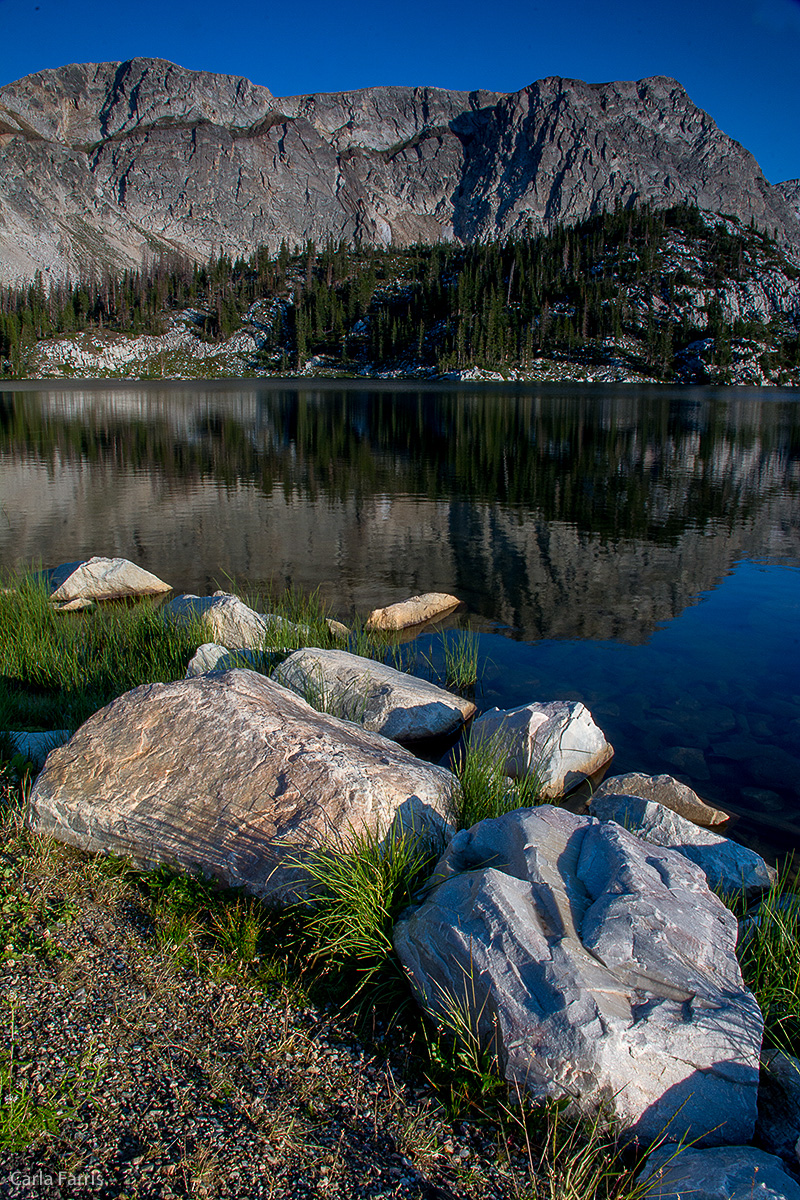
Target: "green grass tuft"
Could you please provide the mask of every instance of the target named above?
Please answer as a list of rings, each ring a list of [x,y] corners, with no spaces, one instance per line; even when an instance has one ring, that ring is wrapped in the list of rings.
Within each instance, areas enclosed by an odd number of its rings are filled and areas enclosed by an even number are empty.
[[[790,871],[787,865],[753,912],[746,915],[746,901],[743,895],[725,901],[744,921],[737,951],[744,981],[755,997],[764,1016],[764,1045],[794,1056],[800,1055],[800,895],[790,881]]]
[[[490,737],[474,738],[460,748],[455,757],[453,769],[457,779],[457,786],[454,792],[451,819],[458,829],[469,828],[483,819],[496,817],[521,807],[531,807],[542,803],[541,785],[535,771],[521,779],[512,780],[506,774],[507,746],[501,731]]]
[[[369,832],[355,834],[343,845],[320,847],[302,859],[302,866],[313,881],[313,897],[304,910],[304,924],[312,963],[323,972],[337,989],[344,989],[350,1002],[369,988],[371,1006],[375,1001],[376,988],[384,987],[398,999],[398,1008],[408,997],[408,988],[393,949],[392,930],[400,912],[411,903],[415,894],[427,880],[444,847],[442,839],[432,832],[422,834],[395,826],[384,840]]]

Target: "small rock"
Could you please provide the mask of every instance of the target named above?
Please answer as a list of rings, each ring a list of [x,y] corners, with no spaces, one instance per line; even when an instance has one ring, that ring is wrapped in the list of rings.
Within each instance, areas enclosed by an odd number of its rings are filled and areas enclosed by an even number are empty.
[[[702,1150],[686,1147],[677,1152],[669,1146],[662,1146],[652,1152],[637,1180],[639,1184],[652,1179],[651,1186],[642,1193],[642,1200],[800,1200],[800,1186],[785,1172],[781,1159],[749,1146],[732,1146]]]
[[[431,620],[443,617],[454,611],[461,603],[457,597],[442,593],[425,593],[371,612],[366,623],[367,630],[384,631],[396,631],[422,624]]]
[[[351,631],[344,623],[332,618],[326,618],[326,622],[329,632],[334,638],[346,640],[350,635]]]
[[[442,689],[428,681],[396,670],[388,665],[338,650],[304,649],[291,654],[275,671],[273,678],[304,697],[314,707],[356,722],[365,728],[397,741],[408,742],[447,735],[457,729],[476,712],[476,707],[472,702]]]
[[[492,709],[480,716],[472,727],[471,740],[496,740],[499,748],[507,752],[505,773],[513,778],[535,775],[539,781],[541,797],[551,799],[560,797],[577,786],[588,776],[594,775],[613,757],[613,749],[582,703],[573,701],[555,701],[548,703],[533,703],[509,710]]]
[[[30,731],[7,731],[4,736],[8,738],[14,746],[17,753],[36,766],[43,764],[51,750],[67,742],[70,736],[70,730],[55,730],[46,732]]]
[[[711,777],[702,749],[685,745],[671,746],[665,753],[665,757],[670,764],[694,780],[708,781]]]
[[[652,844],[674,849],[699,866],[706,878],[710,887],[721,893],[737,893],[744,889],[749,900],[756,898],[769,888],[776,874],[756,852],[709,830],[701,828],[663,805],[637,796],[603,795],[596,793],[590,804],[590,812],[603,821],[615,822]]]
[[[231,651],[224,646],[213,643],[204,643],[199,647],[187,666],[185,677],[192,678],[215,671],[224,671],[236,668],[248,668],[268,673],[284,653],[283,651],[265,652],[244,648]]]
[[[89,601],[161,594],[172,590],[170,586],[152,574],[126,559],[95,556],[89,559],[60,565],[46,573],[52,601],[59,604],[66,604],[78,600]]]
[[[162,611],[165,620],[181,623],[188,623],[200,618],[211,631],[214,643],[233,649],[247,648],[261,649],[265,643],[283,636],[288,642],[304,636],[310,636],[310,631],[273,614],[258,614],[234,595],[219,591],[210,596],[202,597],[191,594],[181,594],[165,605]]]
[[[654,776],[633,772],[623,775],[606,778],[594,794],[596,798],[613,795],[636,796],[657,802],[697,825],[708,828],[726,824],[730,819],[730,814],[709,805],[704,801],[687,785],[666,774]]]
[[[55,603],[54,608],[60,612],[72,612],[88,610],[95,606],[95,601],[87,598],[79,598],[62,603]]]

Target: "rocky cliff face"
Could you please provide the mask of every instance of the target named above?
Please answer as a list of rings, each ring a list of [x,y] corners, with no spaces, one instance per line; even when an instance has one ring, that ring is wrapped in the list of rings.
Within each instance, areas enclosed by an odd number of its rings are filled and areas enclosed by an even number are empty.
[[[9,282],[30,278],[40,269],[51,278],[74,277],[92,266],[118,270],[172,249],[201,260],[223,248],[233,255],[307,240],[359,240],[373,245],[485,238],[573,221],[610,206],[648,200],[661,207],[684,199],[768,227],[789,243],[800,243],[800,223],[791,186],[770,187],[750,153],[720,131],[675,81],[664,78],[596,85],[549,78],[511,95],[393,87],[280,99],[243,78],[188,71],[161,60],[135,59],[125,63],[81,64],[39,73],[0,89],[0,279]]]

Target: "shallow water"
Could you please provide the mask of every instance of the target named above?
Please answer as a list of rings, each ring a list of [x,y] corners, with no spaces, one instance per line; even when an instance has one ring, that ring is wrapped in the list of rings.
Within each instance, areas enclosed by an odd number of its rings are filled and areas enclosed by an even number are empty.
[[[800,845],[800,392],[621,387],[460,388],[245,384],[25,385],[0,391],[0,567],[47,566],[96,553],[129,556],[181,590],[205,592],[233,578],[243,587],[317,587],[342,619],[423,590],[453,591],[468,604],[467,623],[479,632],[486,666],[478,699],[481,707],[561,697],[584,699],[616,748],[615,770],[668,771],[690,781],[702,795],[741,815],[738,834],[777,850]]]

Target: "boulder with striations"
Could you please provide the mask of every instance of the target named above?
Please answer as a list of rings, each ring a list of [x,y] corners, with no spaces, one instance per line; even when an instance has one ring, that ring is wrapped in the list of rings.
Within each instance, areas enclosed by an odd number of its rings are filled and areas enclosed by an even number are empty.
[[[277,903],[301,895],[308,881],[300,865],[305,852],[328,843],[346,844],[353,834],[366,833],[382,838],[396,821],[419,832],[445,832],[453,779],[449,772],[419,760],[395,743],[314,709],[288,689],[251,670],[236,670],[165,684],[136,687],[92,716],[65,745],[52,752],[29,797],[28,821],[32,829],[88,851],[111,851],[147,866],[171,864],[215,878]]]
[[[313,706],[357,722],[365,728],[397,741],[409,742],[447,735],[454,732],[477,711],[472,701],[450,693],[428,681],[396,670],[388,665],[343,651],[311,648],[296,651],[276,668],[273,678],[304,696]]]

